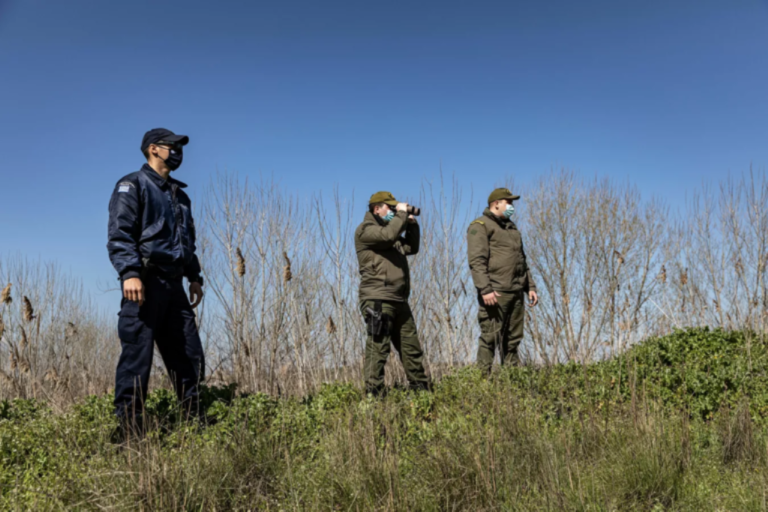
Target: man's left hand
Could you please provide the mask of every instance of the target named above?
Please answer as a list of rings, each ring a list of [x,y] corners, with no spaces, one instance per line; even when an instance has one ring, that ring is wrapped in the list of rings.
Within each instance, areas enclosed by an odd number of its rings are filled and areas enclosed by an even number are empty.
[[[189,298],[192,308],[196,308],[200,303],[204,295],[202,290],[202,286],[197,282],[192,282],[189,286]]]
[[[538,296],[536,292],[532,290],[528,292],[529,298],[529,304],[532,308],[538,304]]]
[[[408,222],[412,224],[415,224],[417,221],[414,215],[409,215],[408,218]]]

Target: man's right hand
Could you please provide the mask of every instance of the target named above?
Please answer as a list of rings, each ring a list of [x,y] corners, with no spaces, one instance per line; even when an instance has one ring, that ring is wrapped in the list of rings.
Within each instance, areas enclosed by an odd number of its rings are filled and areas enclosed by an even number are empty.
[[[136,278],[130,278],[124,281],[123,286],[123,294],[126,299],[136,302],[141,306],[145,300],[143,283],[140,278],[134,277]]]
[[[408,204],[409,203],[398,203],[396,207],[396,210],[399,211],[407,212]]]
[[[497,292],[493,291],[489,293],[482,296],[483,301],[486,306],[493,306],[498,304],[497,298],[501,295]]]

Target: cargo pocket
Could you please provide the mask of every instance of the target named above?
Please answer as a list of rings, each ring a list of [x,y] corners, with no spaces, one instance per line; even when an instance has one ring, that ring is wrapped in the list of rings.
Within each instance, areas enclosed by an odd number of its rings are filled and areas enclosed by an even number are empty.
[[[142,326],[142,322],[139,318],[139,307],[138,303],[125,299],[119,315],[118,326],[118,334],[121,342],[126,343],[135,344],[138,340],[140,331]]]

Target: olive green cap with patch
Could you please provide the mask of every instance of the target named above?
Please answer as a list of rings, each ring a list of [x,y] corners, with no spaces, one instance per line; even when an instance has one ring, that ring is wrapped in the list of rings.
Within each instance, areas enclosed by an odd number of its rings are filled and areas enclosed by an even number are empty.
[[[397,206],[398,202],[390,192],[381,191],[372,195],[369,201],[369,204],[373,204],[384,203],[388,205],[393,207]]]
[[[495,201],[504,199],[511,200],[517,200],[521,197],[518,195],[514,195],[509,189],[505,188],[497,188],[489,195],[488,202],[489,205]]]

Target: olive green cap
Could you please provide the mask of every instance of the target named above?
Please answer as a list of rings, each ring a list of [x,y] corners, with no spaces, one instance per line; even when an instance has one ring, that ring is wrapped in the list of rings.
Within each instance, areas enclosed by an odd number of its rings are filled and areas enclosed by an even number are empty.
[[[498,200],[505,199],[512,200],[516,200],[521,197],[518,195],[513,195],[509,189],[505,188],[496,188],[490,195],[488,199],[488,203],[489,205]]]
[[[397,206],[398,202],[390,192],[381,191],[372,195],[369,201],[369,205],[370,204],[384,203],[390,206]]]

